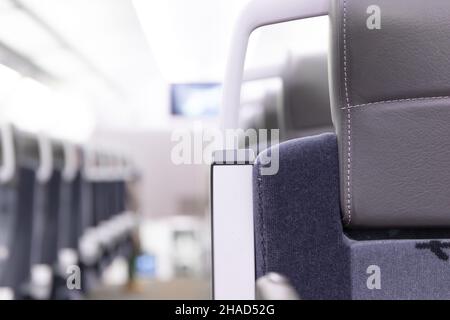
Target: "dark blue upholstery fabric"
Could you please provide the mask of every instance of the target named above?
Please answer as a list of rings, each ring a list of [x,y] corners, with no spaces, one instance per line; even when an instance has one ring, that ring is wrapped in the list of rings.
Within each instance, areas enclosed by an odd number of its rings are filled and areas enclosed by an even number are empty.
[[[58,171],[54,171],[48,182],[44,183],[36,182],[34,194],[33,213],[32,247],[31,258],[32,264],[43,264],[52,265],[56,262],[57,256],[57,241],[58,223],[59,197],[61,177],[61,173]]]
[[[261,176],[259,161],[254,169],[255,219],[255,236],[258,277],[270,272],[277,272],[288,276],[304,299],[330,299],[349,298],[350,284],[347,280],[350,272],[348,253],[343,243],[339,201],[339,173],[337,143],[335,134],[326,134],[315,137],[298,139],[289,141],[278,146],[280,159],[278,174],[271,176]]]
[[[1,186],[1,192],[2,214],[8,214],[12,220],[10,224],[2,225],[2,228],[11,228],[8,234],[8,243],[3,243],[9,250],[8,258],[2,261],[0,269],[2,273],[0,277],[0,286],[5,287],[10,287],[14,292],[15,298],[19,299],[22,298],[22,292],[23,286],[28,279],[30,268],[30,254],[32,221],[32,201],[35,176],[34,170],[27,168],[18,168],[15,180],[11,184]]]
[[[335,134],[326,134],[318,136],[289,141],[276,147],[279,152],[280,161],[278,174],[271,176],[260,175],[260,164],[258,160],[254,168],[254,205],[256,266],[257,278],[269,272],[277,272],[288,277],[298,291],[302,299],[450,299],[450,238],[448,230],[363,230],[357,234],[351,233],[352,240],[342,227],[339,199],[339,175],[337,141]],[[372,274],[369,270],[373,265],[380,269],[380,288],[369,288],[367,284]]]
[[[449,241],[441,240],[411,240],[386,240],[354,241],[350,242],[351,254],[352,274],[351,278],[352,298],[357,299],[450,299],[450,262],[448,261]],[[366,283],[368,278],[367,269],[371,264],[379,267],[381,271],[381,290],[368,290]],[[430,248],[436,243],[437,250]]]
[[[58,250],[67,248],[78,249],[78,240],[81,235],[80,229],[81,229],[80,207],[81,179],[81,175],[79,173],[72,181],[66,181],[62,179],[60,184],[58,216]]]

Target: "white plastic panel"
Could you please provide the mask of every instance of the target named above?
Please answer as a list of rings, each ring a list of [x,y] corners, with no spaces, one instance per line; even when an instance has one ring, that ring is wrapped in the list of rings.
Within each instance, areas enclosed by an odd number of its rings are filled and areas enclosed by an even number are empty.
[[[213,268],[213,294],[215,300],[251,300],[255,299],[255,261],[252,183],[252,165],[214,165],[212,171],[212,206]]]

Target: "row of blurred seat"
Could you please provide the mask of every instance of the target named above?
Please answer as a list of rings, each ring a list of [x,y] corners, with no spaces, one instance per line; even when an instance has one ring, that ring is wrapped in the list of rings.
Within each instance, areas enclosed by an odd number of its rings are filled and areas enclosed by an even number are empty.
[[[329,91],[328,86],[327,51],[312,54],[306,54],[289,57],[281,67],[265,68],[247,71],[244,76],[241,106],[239,110],[239,127],[243,129],[279,129],[280,142],[325,132],[334,132],[331,117]],[[257,88],[259,93],[256,96],[251,88]],[[264,150],[265,146],[260,150],[253,149],[256,154]],[[271,145],[269,136],[268,144]],[[240,147],[250,147],[244,145]]]
[[[135,224],[134,215],[127,211],[127,184],[132,174],[125,160],[77,146],[50,139],[44,136],[36,136],[20,131],[9,125],[3,125],[1,129],[0,207],[0,297],[4,299],[79,299],[89,292],[100,277],[103,270],[119,255],[129,258],[133,255],[134,247],[132,235]]]
[[[284,91],[284,113],[283,117],[284,121],[284,140],[286,140],[318,134],[325,132],[330,132],[334,131],[331,116],[328,77],[328,69],[327,62],[329,54],[325,51],[312,54],[305,54],[296,58],[290,58],[283,69],[282,75]]]

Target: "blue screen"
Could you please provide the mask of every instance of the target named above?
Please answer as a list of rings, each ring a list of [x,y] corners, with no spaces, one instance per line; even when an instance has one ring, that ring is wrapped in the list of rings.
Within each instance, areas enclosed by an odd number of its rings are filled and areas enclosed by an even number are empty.
[[[221,85],[216,83],[210,83],[200,84],[173,84],[171,87],[171,112],[173,115],[177,115],[189,117],[213,117],[218,115],[221,101]]]

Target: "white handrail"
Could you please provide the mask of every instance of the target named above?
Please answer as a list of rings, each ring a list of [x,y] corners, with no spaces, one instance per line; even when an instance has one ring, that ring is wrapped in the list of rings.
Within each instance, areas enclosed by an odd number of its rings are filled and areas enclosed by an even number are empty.
[[[223,85],[223,95],[221,115],[222,125],[222,129],[235,129],[238,125],[241,86],[243,78],[245,60],[249,36],[256,28],[264,26],[284,22],[314,17],[328,15],[330,0],[252,0],[244,10],[235,27],[232,38]]]
[[[45,183],[49,181],[52,175],[53,171],[53,153],[51,140],[42,133],[38,135],[39,157],[39,166],[36,173],[37,179],[40,183]]]
[[[64,180],[69,181],[69,182],[74,180],[77,174],[79,167],[79,161],[78,157],[77,148],[75,145],[68,143],[64,143],[64,166],[62,174]]]
[[[15,174],[16,165],[15,162],[16,161],[14,144],[13,129],[12,125],[8,124],[4,124],[0,127],[1,135],[1,143],[3,163],[0,169],[0,183],[7,183],[12,180]]]

